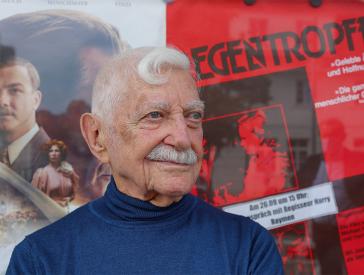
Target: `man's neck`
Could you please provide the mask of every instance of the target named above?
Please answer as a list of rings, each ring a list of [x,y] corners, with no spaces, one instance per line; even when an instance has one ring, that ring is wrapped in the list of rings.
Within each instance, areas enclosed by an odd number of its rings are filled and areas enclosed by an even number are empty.
[[[114,179],[118,190],[123,193],[129,196],[143,201],[147,201],[156,206],[161,207],[167,207],[172,204],[172,203],[177,202],[182,199],[183,196],[180,195],[176,196],[170,196],[161,194],[154,191],[147,191],[141,190],[138,188],[129,188],[125,186],[120,179],[116,176]]]
[[[177,202],[182,199],[182,196],[180,196],[172,197],[159,194],[158,194],[151,199],[147,201],[151,202],[150,203],[156,206],[161,207],[166,207],[172,204],[173,203]]]
[[[28,127],[22,127],[22,129],[8,132],[3,132],[1,136],[1,141],[2,145],[6,146],[12,143],[23,136],[30,131],[35,127],[37,127],[37,125],[35,121],[34,122],[26,126]]]

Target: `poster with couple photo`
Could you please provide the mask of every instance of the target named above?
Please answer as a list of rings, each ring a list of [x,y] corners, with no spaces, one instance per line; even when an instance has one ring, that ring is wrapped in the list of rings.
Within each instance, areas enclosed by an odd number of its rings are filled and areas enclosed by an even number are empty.
[[[79,125],[79,119],[82,113],[90,111],[93,82],[99,69],[112,57],[132,47],[165,45],[165,3],[159,0],[147,1],[86,1],[49,1],[41,0],[21,1],[1,1],[0,9],[0,167],[0,273],[4,272],[14,246],[28,234],[56,220],[89,201],[102,195],[111,175],[110,168],[106,165],[99,163],[91,154],[82,137]]]

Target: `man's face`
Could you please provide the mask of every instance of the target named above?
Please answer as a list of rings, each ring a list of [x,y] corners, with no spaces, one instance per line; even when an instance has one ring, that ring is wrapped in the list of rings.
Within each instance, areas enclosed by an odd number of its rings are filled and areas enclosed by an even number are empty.
[[[156,195],[163,195],[169,197],[177,197],[189,192],[199,173],[203,153],[202,140],[202,127],[203,105],[199,98],[193,79],[188,73],[178,70],[173,70],[167,83],[159,86],[154,86],[138,83],[133,86],[133,91],[127,93],[121,104],[114,111],[114,120],[111,126],[111,132],[106,138],[107,149],[116,183],[121,183],[121,190],[136,197],[148,197]],[[159,161],[147,159],[148,154],[158,145],[166,145],[180,151],[191,149],[197,155],[197,162],[190,164],[181,164],[170,161]]]
[[[35,112],[40,102],[40,91],[33,91],[30,78],[26,68],[19,65],[5,67],[0,69],[0,133],[13,137],[12,139],[18,138],[32,128],[35,122]]]

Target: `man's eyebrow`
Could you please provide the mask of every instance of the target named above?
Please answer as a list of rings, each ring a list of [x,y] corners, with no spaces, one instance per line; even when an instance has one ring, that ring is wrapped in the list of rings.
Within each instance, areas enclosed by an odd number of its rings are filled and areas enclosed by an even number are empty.
[[[186,110],[194,110],[196,109],[204,111],[205,107],[205,105],[203,101],[199,100],[196,100],[192,101],[185,105],[184,108]]]
[[[15,82],[17,83],[12,83],[6,84],[6,87],[12,87],[23,86],[23,84],[21,83]]]
[[[163,110],[167,110],[171,108],[170,104],[165,102],[151,102],[147,104],[146,105],[147,108]]]
[[[170,104],[169,104],[165,102],[155,102],[151,101],[153,102],[147,102],[140,105],[140,109],[146,110],[150,109],[167,110],[171,108]]]

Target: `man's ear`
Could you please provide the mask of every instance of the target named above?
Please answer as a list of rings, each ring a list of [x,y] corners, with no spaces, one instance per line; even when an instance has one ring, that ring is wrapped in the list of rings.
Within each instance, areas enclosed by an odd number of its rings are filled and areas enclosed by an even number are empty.
[[[42,95],[41,91],[37,90],[33,91],[34,109],[35,110],[37,110],[40,104],[42,99]]]
[[[82,134],[89,148],[92,153],[100,162],[105,163],[109,163],[109,158],[107,150],[104,143],[104,137],[101,131],[101,123],[99,119],[94,115],[90,113],[84,113],[80,119],[80,126]]]

